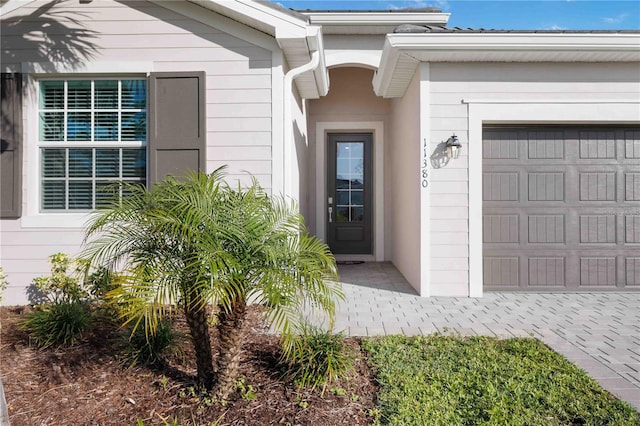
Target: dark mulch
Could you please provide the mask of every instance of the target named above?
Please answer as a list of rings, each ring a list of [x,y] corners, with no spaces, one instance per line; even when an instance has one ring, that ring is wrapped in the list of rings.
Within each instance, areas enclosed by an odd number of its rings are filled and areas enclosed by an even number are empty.
[[[212,423],[223,425],[364,425],[372,419],[366,413],[373,408],[377,389],[357,340],[348,339],[356,354],[356,370],[349,378],[333,384],[322,394],[320,388],[313,391],[298,390],[290,383],[282,379],[282,369],[278,364],[278,338],[266,332],[256,309],[250,310],[242,367],[245,387],[252,386],[257,398],[249,399],[239,390],[227,404],[212,403],[197,392],[194,386],[195,364],[190,344],[185,340],[186,357],[173,357],[165,367],[153,369],[145,366],[130,367],[117,343],[117,329],[106,321],[80,344],[71,348],[39,350],[30,345],[28,336],[16,326],[29,308],[17,307],[0,307],[0,373],[3,382],[12,425],[135,425],[141,419],[145,425],[156,424],[163,425],[177,419],[180,425],[206,425]],[[186,332],[185,322],[179,319],[174,323],[178,331]],[[216,336],[212,334],[212,344],[215,352]]]

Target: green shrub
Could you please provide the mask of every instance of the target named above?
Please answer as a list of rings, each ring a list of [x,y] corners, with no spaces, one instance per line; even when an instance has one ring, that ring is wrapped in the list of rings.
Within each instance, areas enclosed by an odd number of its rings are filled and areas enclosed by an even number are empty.
[[[353,370],[353,354],[345,343],[343,333],[336,334],[308,324],[302,326],[299,333],[293,340],[291,350],[281,358],[287,369],[285,376],[293,381],[297,386],[314,388],[319,385],[323,385],[323,393],[327,385],[337,379],[343,377],[349,372]]]
[[[117,288],[116,277],[111,271],[104,267],[100,266],[93,272],[87,275],[84,282],[85,287],[87,288],[90,295],[96,300],[100,302],[104,302],[107,293]]]
[[[92,318],[87,305],[81,302],[58,302],[37,307],[35,311],[31,312],[22,323],[21,327],[30,334],[33,341],[38,347],[61,346],[69,346],[75,344],[81,337],[84,332],[91,328],[92,324]]]
[[[0,267],[0,305],[2,305],[3,300],[4,292],[8,286],[8,281],[1,266]]]
[[[182,336],[176,333],[172,329],[170,319],[162,318],[158,323],[158,325],[154,333],[147,334],[144,327],[137,327],[130,333],[126,343],[125,355],[128,360],[132,365],[142,364],[154,366],[155,365],[161,365],[166,357],[171,355],[184,356],[181,344]]]
[[[88,266],[85,262],[78,262],[63,253],[56,253],[49,257],[51,265],[51,275],[35,278],[32,283],[40,293],[41,300],[36,300],[41,303],[57,304],[58,303],[74,303],[87,300],[89,295],[85,288],[81,279],[86,273]]]

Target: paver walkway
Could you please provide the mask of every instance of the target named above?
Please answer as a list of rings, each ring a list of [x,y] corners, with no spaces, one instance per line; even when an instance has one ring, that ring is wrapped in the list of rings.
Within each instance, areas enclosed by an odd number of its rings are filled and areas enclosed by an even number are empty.
[[[483,298],[420,297],[391,263],[366,263],[357,265],[340,265],[339,270],[347,300],[338,307],[336,329],[345,331],[352,336],[366,336],[390,334],[416,335],[450,331],[467,335],[485,335],[502,337],[531,336],[538,338],[579,366],[600,382],[603,387],[640,410],[640,293],[589,293],[567,294],[511,293],[485,293]]]

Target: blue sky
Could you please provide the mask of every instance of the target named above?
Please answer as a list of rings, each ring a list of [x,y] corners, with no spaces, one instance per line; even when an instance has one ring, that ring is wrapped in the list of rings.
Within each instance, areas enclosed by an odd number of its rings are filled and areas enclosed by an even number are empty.
[[[448,26],[494,29],[537,29],[592,30],[640,29],[640,0],[504,0],[500,1],[492,0],[272,0],[288,8],[320,10],[383,10],[410,7],[437,7],[451,15]]]

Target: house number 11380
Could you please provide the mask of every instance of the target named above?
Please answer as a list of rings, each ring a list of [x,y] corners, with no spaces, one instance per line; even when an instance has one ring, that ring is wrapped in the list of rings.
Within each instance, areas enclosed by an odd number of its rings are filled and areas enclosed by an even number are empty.
[[[427,142],[425,138],[423,146],[423,154],[421,172],[421,179],[422,177],[421,184],[422,188],[427,188],[429,183],[428,182],[428,172],[427,168],[428,164],[427,157],[428,157],[427,150]]]

